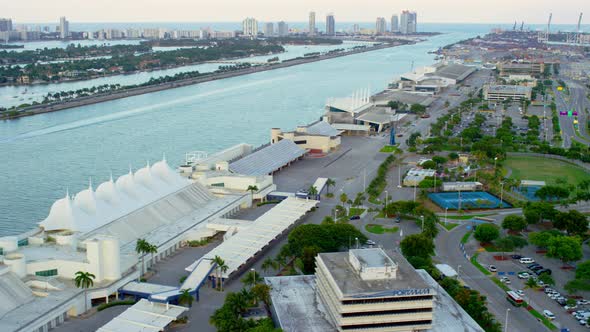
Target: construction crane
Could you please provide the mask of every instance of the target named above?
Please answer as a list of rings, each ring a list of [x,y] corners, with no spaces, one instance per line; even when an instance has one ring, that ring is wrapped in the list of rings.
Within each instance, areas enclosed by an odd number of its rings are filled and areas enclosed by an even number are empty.
[[[512,30],[515,31],[516,29],[517,23],[515,20],[514,25]]]
[[[552,13],[550,13],[547,25],[546,36],[546,43],[548,46],[550,32],[550,28],[552,17]]]
[[[523,31],[524,23],[524,22],[523,20],[520,27],[520,31]]]
[[[579,16],[579,18],[577,26],[577,32],[580,33],[581,31],[581,24],[583,13],[581,12]]]

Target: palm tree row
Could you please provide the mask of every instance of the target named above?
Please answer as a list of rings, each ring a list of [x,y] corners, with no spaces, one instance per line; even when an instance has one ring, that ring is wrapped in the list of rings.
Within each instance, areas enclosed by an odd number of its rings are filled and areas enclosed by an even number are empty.
[[[225,262],[221,257],[216,255],[213,260],[212,259],[210,265],[216,264],[215,270],[216,272],[216,288],[220,290],[221,291],[223,291],[223,273],[226,273],[229,267],[227,266]]]
[[[144,260],[145,254],[149,254],[148,253],[152,255],[152,261],[153,259],[153,255],[158,252],[156,251],[158,250],[157,246],[150,243],[147,240],[139,238],[141,239],[137,239],[135,250],[140,256],[141,254],[141,268],[140,272],[141,272],[140,276],[143,276],[144,272],[143,270],[144,268]]]

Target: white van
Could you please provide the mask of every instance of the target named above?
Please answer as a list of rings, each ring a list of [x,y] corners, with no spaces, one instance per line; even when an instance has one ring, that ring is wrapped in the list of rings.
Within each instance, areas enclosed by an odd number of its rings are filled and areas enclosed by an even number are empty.
[[[543,312],[544,316],[551,320],[554,320],[555,319],[555,315],[550,311],[548,310],[544,310]]]
[[[520,258],[520,263],[523,264],[528,264],[535,263],[535,260],[531,258],[527,257],[522,257],[524,258]]]

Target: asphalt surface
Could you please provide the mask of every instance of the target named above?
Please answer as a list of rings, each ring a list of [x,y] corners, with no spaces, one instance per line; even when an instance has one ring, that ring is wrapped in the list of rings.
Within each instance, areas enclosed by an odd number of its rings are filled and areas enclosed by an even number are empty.
[[[569,148],[574,140],[586,145],[590,144],[590,136],[586,127],[588,116],[585,110],[590,107],[590,104],[586,95],[587,94],[587,90],[584,86],[565,77],[560,77],[567,85],[569,91],[569,95],[562,91],[558,91],[556,87],[554,87],[554,91],[556,98],[557,111],[564,111],[573,110],[578,112],[579,129],[580,137],[576,134],[574,126],[574,117],[559,115],[560,126],[562,133],[563,147]]]

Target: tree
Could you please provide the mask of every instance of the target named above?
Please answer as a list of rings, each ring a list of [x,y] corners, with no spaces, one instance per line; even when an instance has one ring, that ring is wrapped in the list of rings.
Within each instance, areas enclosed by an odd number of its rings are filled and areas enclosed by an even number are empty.
[[[229,268],[221,257],[216,255],[210,264],[212,265],[216,264],[216,287],[221,291],[223,291],[223,278],[222,274],[226,272]]]
[[[533,202],[526,205],[523,209],[523,213],[528,224],[535,224],[544,219],[553,220],[558,211],[554,207],[552,204],[545,202]]]
[[[555,236],[561,236],[561,234],[557,231],[542,231],[540,232],[534,232],[529,234],[529,239],[531,243],[541,248],[547,248],[549,245],[551,239]]]
[[[588,260],[579,264],[578,263],[575,273],[575,278],[578,279],[590,279],[590,260]]]
[[[253,200],[253,196],[254,192],[257,192],[259,190],[257,186],[255,185],[250,185],[247,187],[247,191],[250,191],[251,195],[251,199]]]
[[[254,298],[257,302],[261,300],[264,304],[267,310],[269,309],[271,302],[270,292],[272,287],[264,283],[258,283],[252,287],[251,292]]]
[[[258,283],[262,282],[263,278],[259,275],[259,273],[254,270],[252,270],[247,273],[245,277],[240,280],[248,287],[251,288]]]
[[[182,292],[181,293],[178,298],[178,303],[181,305],[185,304],[189,307],[191,307],[194,300],[194,298],[190,292],[189,289],[184,289],[180,291]]]
[[[558,258],[564,262],[568,262],[580,260],[583,257],[582,252],[582,248],[579,240],[576,238],[564,236],[553,236],[549,241],[547,256],[549,257]]]
[[[459,157],[458,153],[454,152],[450,152],[448,156],[450,160],[454,161],[459,159]]]
[[[346,193],[343,192],[340,196],[340,200],[343,205],[346,204],[347,200],[348,202],[348,198],[346,194]]]
[[[88,310],[87,305],[87,289],[93,286],[95,277],[95,275],[89,272],[87,272],[79,271],[75,273],[75,279],[74,279],[76,287],[84,289],[85,301],[85,311],[87,311]]]
[[[268,257],[263,261],[261,267],[264,272],[266,272],[271,269],[275,269],[277,268],[277,264],[276,263],[272,258]]]
[[[308,193],[311,198],[313,199],[317,199],[318,191],[316,187],[314,186],[310,186],[309,190],[308,188]]]
[[[474,234],[474,238],[481,242],[485,243],[489,243],[493,241],[499,237],[500,233],[499,229],[496,225],[492,224],[482,224],[477,226]]]
[[[420,233],[421,234],[414,234],[404,237],[400,243],[400,247],[404,256],[409,257],[429,257],[434,254],[434,250],[435,246],[432,238]]]
[[[582,235],[588,232],[588,221],[587,217],[583,214],[576,210],[571,210],[567,212],[558,212],[553,223],[553,224],[557,229],[564,230],[570,235]]]
[[[506,237],[502,237],[502,238],[497,239],[494,243],[496,247],[502,251],[502,256],[504,256],[504,253],[512,251],[514,248],[514,242],[510,239]]]
[[[544,284],[551,285],[555,285],[555,281],[554,280],[551,276],[550,274],[546,273],[541,273],[543,274],[539,275],[539,280],[543,282]]]
[[[521,216],[517,215],[507,215],[502,222],[502,228],[520,232],[521,231],[526,228],[527,224],[525,219]]]
[[[437,163],[436,162],[432,160],[429,160],[424,162],[419,166],[421,166],[426,169],[435,169],[437,165]]]
[[[143,270],[145,263],[144,265],[144,260],[145,254],[151,253],[153,257],[153,254],[157,252],[157,248],[156,246],[151,244],[147,241],[145,239],[139,238],[141,239],[137,239],[136,244],[135,250],[140,256],[141,254],[141,269],[140,271],[142,276],[144,274]]]
[[[535,288],[538,286],[537,281],[533,278],[529,278],[525,283],[526,288],[534,289]]]
[[[330,187],[335,186],[336,183],[334,179],[328,178],[326,182],[327,192],[329,195],[330,191],[329,192],[330,188]]]
[[[311,246],[307,247],[304,247],[303,250],[301,259],[302,261],[303,266],[302,270],[304,274],[313,274],[315,271],[315,258],[320,251],[321,249],[317,246]]]
[[[440,156],[434,156],[433,158],[432,156],[432,161],[433,161],[437,164],[442,165],[446,163],[447,161],[448,160],[444,157]]]

